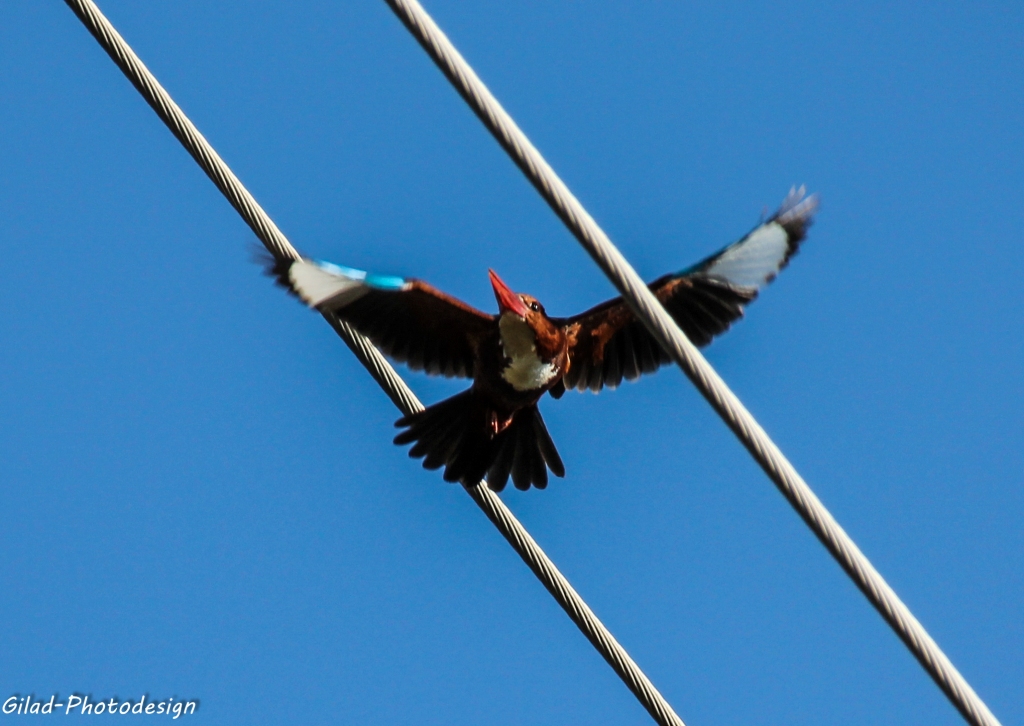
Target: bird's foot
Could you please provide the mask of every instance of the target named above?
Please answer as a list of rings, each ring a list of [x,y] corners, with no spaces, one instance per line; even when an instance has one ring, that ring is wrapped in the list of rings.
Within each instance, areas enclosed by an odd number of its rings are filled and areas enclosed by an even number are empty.
[[[509,416],[506,418],[501,418],[495,411],[490,411],[488,418],[488,426],[492,438],[504,431],[513,422],[513,416]]]

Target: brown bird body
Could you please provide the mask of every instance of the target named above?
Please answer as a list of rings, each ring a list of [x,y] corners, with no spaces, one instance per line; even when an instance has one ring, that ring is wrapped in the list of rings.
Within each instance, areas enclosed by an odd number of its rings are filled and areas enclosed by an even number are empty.
[[[418,280],[378,275],[305,259],[273,261],[269,272],[313,308],[330,310],[351,324],[395,360],[430,374],[473,378],[470,389],[397,421],[404,430],[395,437],[395,444],[413,444],[409,456],[424,458],[424,468],[444,468],[444,479],[474,485],[485,476],[491,488],[502,490],[511,476],[516,488],[546,487],[548,471],[564,477],[564,467],[536,405],[546,392],[559,399],[567,388],[600,390],[654,371],[670,359],[620,297],[569,318],[550,318],[535,297],[512,292],[492,270],[489,274],[500,311],[496,316],[484,313]],[[694,344],[703,347],[743,314],[743,308],[785,266],[805,236],[818,201],[801,190],[791,192],[777,213],[740,240],[690,268],[655,280],[649,287]]]
[[[547,486],[547,469],[558,476],[564,476],[564,467],[536,406],[543,394],[560,385],[570,360],[566,329],[550,320],[539,302],[531,296],[513,293],[492,270],[489,275],[499,306],[499,315],[492,316],[469,337],[473,355],[473,385],[469,390],[397,422],[409,428],[394,439],[397,444],[414,443],[409,455],[424,458],[424,466],[432,469],[445,465],[445,479],[475,484],[486,474],[490,485],[502,489],[510,474],[518,487]]]

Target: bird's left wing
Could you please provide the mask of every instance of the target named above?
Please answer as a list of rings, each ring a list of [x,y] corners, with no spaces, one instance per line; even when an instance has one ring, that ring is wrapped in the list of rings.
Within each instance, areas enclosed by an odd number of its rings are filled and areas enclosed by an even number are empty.
[[[650,284],[651,290],[694,345],[703,347],[743,314],[744,306],[756,298],[760,288],[771,282],[797,251],[817,207],[817,196],[805,196],[805,189],[792,190],[774,215],[740,240],[681,272],[667,275]],[[569,369],[563,379],[564,387],[599,391],[604,386],[615,388],[624,379],[632,380],[670,361],[669,357],[621,298],[615,298],[572,318],[552,320],[566,327],[569,339]]]
[[[375,274],[319,261],[302,259],[271,262],[267,272],[314,309],[332,312],[367,337],[387,355],[413,369],[448,377],[472,377],[476,347],[494,318],[419,280]]]

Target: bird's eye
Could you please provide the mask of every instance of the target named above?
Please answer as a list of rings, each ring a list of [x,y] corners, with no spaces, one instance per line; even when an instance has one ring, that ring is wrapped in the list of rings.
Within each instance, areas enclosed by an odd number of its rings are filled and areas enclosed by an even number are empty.
[[[531,303],[530,304],[530,309],[535,312],[538,312],[540,309],[540,304],[535,301]]]

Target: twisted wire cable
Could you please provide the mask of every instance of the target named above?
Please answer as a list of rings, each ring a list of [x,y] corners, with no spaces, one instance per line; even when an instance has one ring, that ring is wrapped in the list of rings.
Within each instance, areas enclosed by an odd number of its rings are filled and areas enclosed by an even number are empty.
[[[490,132],[626,300],[636,314],[731,429],[810,528],[909,649],[966,720],[975,726],[997,726],[999,722],[928,633],[850,538],[771,439],[674,322],[594,219],[590,216],[420,4],[415,0],[385,0]]]
[[[299,259],[299,254],[266,213],[91,0],[64,0],[67,4],[232,205],[270,252],[280,259]],[[645,675],[496,494],[483,483],[465,489],[574,622],[637,697],[656,721],[663,726],[685,726],[681,720]],[[370,341],[328,311],[324,317],[398,408],[406,415],[423,410],[422,404],[390,364]]]

